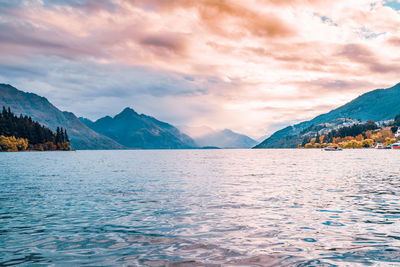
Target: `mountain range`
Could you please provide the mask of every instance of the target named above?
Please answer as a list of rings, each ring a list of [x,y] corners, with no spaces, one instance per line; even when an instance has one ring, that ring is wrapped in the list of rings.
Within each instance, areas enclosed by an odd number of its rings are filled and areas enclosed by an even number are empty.
[[[8,84],[0,84],[0,106],[10,107],[15,114],[21,114],[29,116],[34,120],[55,131],[57,127],[62,127],[68,130],[72,149],[125,149],[129,148],[142,149],[176,149],[201,147],[242,148],[248,148],[255,145],[256,141],[244,135],[239,134],[227,129],[220,131],[216,131],[207,127],[201,127],[196,129],[182,126],[181,131],[172,125],[143,114],[139,114],[130,108],[126,108],[120,113],[113,117],[107,116],[95,121],[83,118],[77,118],[73,113],[59,110],[45,98],[32,93],[23,92]],[[373,90],[360,96],[348,103],[325,114],[320,115],[311,120],[302,122],[295,125],[289,126],[276,132],[253,148],[294,148],[302,141],[304,132],[316,125],[322,125],[328,123],[336,125],[341,123],[340,119],[350,119],[363,122],[368,120],[381,121],[392,119],[400,113],[400,83],[390,88]]]
[[[81,122],[93,130],[114,140],[128,148],[139,149],[178,149],[193,148],[197,147],[196,143],[188,136],[182,133],[175,127],[167,123],[158,120],[152,117],[143,114],[139,114],[130,108],[126,108],[120,113],[113,117],[107,116],[99,119],[94,122],[85,118],[80,118]]]
[[[0,106],[10,107],[15,114],[21,114],[29,116],[34,120],[54,131],[59,127],[67,129],[71,142],[71,147],[78,150],[83,149],[179,149],[196,148],[205,146],[210,147],[215,146],[227,148],[249,148],[255,145],[255,141],[246,136],[235,133],[229,130],[224,130],[219,132],[211,130],[207,132],[207,135],[194,141],[188,134],[182,132],[172,125],[143,114],[139,114],[130,108],[126,108],[120,113],[113,117],[107,116],[94,121],[82,117],[78,119],[73,113],[60,110],[51,103],[44,97],[31,93],[24,92],[8,84],[0,84]]]
[[[295,125],[287,127],[276,132],[255,147],[256,148],[293,148],[297,146],[297,144],[301,143],[303,131],[312,126],[330,122],[342,118],[358,120],[363,122],[368,120],[381,121],[392,119],[397,115],[400,114],[400,84],[399,84],[387,89],[379,89],[371,91],[360,96],[348,103],[325,114],[320,115],[311,120],[299,123]]]

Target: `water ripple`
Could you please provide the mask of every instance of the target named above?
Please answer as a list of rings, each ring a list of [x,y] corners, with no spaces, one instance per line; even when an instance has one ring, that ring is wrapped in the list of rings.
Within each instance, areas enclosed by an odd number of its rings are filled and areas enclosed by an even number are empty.
[[[178,150],[174,151],[79,151],[75,153],[0,153],[0,253],[0,265],[66,265],[185,266],[331,266],[400,265],[400,170],[396,169],[400,156],[398,151],[357,150],[340,153],[327,153],[317,150]]]

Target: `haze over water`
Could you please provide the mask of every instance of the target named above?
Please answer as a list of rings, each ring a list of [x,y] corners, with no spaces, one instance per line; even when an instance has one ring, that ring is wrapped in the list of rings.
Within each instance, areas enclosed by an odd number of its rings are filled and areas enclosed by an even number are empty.
[[[143,151],[104,151],[0,153],[0,265],[22,264],[27,265],[113,265],[150,266],[210,264],[252,266],[297,265],[345,266],[370,265],[400,265],[400,170],[398,166],[400,152],[389,150],[348,150],[341,152],[326,152],[314,150],[147,150]]]

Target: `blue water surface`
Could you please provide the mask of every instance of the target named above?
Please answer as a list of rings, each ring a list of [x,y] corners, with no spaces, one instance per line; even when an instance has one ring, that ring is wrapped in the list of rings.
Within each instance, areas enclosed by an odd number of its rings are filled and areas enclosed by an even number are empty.
[[[400,266],[400,151],[384,150],[348,150],[341,152],[326,152],[318,150],[154,150],[132,151],[27,152],[15,153],[0,153],[0,266],[20,265],[31,266],[268,266]]]

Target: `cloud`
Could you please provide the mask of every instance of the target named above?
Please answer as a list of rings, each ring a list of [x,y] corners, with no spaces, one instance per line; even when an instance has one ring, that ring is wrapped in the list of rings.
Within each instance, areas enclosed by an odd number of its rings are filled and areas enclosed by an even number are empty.
[[[400,42],[400,12],[391,1],[379,0],[339,0],[335,1],[315,0],[194,0],[58,0],[22,1],[0,1],[0,80],[48,97],[60,107],[94,119],[102,115],[116,113],[126,105],[174,124],[208,125],[214,128],[228,128],[253,135],[264,135],[270,125],[279,125],[311,117],[345,103],[362,93],[375,88],[385,88],[397,83],[400,64],[398,49]]]
[[[283,37],[297,34],[295,29],[276,14],[273,10],[269,10],[262,12],[253,9],[246,3],[235,1],[219,0],[221,1],[209,0],[190,1],[186,0],[164,0],[136,1],[134,0],[130,3],[136,7],[137,5],[149,8],[157,8],[163,11],[172,12],[170,11],[184,8],[189,10],[198,16],[200,22],[215,34],[217,34],[228,37],[244,34],[249,34],[261,37]]]
[[[35,28],[30,25],[26,25],[20,24],[13,25],[8,23],[0,24],[0,44],[9,44],[17,46],[21,46],[22,45],[28,47],[39,47],[43,49],[65,49],[66,47],[58,42],[53,42],[36,34],[40,33]]]
[[[140,112],[157,117],[164,120],[182,124],[190,122],[191,116],[199,116],[205,113],[210,108],[194,100],[194,98],[201,98],[209,94],[209,93],[217,83],[219,87],[230,86],[216,77],[211,81],[210,77],[194,76],[189,78],[179,73],[158,71],[146,67],[110,65],[99,66],[90,61],[80,62],[65,59],[61,60],[57,58],[50,59],[42,56],[33,56],[23,64],[5,63],[0,63],[0,82],[12,84],[21,90],[33,92],[46,97],[60,109],[74,112],[80,116],[84,116],[94,119],[107,115],[119,113],[123,108],[129,106]],[[191,104],[180,104],[180,110],[175,102],[180,99]],[[191,110],[182,110],[186,108]]]
[[[145,36],[138,42],[143,45],[149,47],[153,50],[155,54],[163,56],[167,55],[167,56],[171,53],[182,55],[186,52],[186,41],[182,35],[174,34],[170,34],[153,34]]]
[[[387,40],[388,42],[388,44],[395,46],[400,46],[400,37],[392,37]]]
[[[400,63],[394,64],[388,64],[381,62],[379,58],[370,50],[366,47],[362,45],[358,44],[345,44],[343,50],[338,54],[340,55],[350,60],[350,61],[359,63],[369,68],[370,71],[376,73],[386,73],[391,72],[398,73],[400,69]]]

